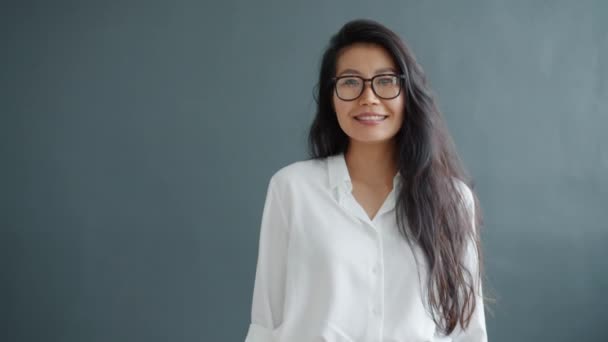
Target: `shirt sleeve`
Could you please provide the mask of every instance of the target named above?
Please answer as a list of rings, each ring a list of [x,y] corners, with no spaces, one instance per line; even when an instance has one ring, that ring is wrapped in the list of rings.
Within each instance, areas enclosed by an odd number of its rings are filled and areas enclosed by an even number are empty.
[[[481,279],[478,279],[479,271],[478,253],[474,241],[470,240],[470,242],[467,246],[465,257],[465,266],[471,273],[474,285],[476,305],[469,324],[465,330],[458,324],[456,328],[451,335],[453,342],[487,342],[487,336],[482,286]],[[462,183],[463,194],[464,200],[474,234],[476,234],[475,219],[475,205],[472,192],[467,186]]]
[[[245,342],[270,342],[274,340],[274,332],[282,323],[284,297],[285,292],[286,256],[288,237],[287,221],[281,206],[281,201],[278,196],[278,192],[275,176],[269,182],[261,223],[257,264],[254,284],[251,314],[251,323],[249,327]]]
[[[464,330],[459,324],[452,333],[452,342],[487,342],[487,336],[483,295],[483,289],[482,291],[481,281],[474,281],[476,282],[475,291],[475,298],[476,304],[468,326]],[[477,265],[477,262],[472,262],[468,265]],[[471,272],[474,276],[475,273]]]

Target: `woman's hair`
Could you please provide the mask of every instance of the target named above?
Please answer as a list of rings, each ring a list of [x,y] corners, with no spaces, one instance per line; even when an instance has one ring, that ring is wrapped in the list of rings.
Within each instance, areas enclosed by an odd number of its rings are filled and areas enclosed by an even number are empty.
[[[345,24],[331,39],[323,55],[319,78],[315,93],[317,105],[316,115],[309,131],[309,148],[312,159],[322,158],[346,152],[350,139],[339,126],[332,102],[337,59],[342,49],[356,43],[372,43],[380,46],[390,53],[400,73],[405,76],[402,84],[405,100],[403,125],[395,136],[397,166],[402,178],[401,188],[397,190],[396,212],[399,229],[410,244],[414,243],[421,248],[429,268],[427,298],[434,321],[446,334],[452,333],[458,323],[465,329],[468,325],[476,305],[475,292],[481,278],[482,262],[478,230],[482,223],[482,217],[472,183],[465,171],[455,149],[454,144],[428,85],[424,72],[412,53],[397,34],[380,24],[370,20],[355,20]],[[462,185],[457,182],[461,181],[471,189],[475,215],[472,219],[466,210],[462,210],[465,202]],[[465,261],[467,253],[475,252],[475,260],[479,266],[479,270],[469,270]]]

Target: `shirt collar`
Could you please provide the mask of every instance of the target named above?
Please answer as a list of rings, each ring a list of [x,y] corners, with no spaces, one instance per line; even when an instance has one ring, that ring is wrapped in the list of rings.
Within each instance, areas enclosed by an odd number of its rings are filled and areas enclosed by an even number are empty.
[[[339,154],[328,157],[328,167],[329,185],[332,190],[338,187],[342,188],[350,193],[352,190],[352,184],[351,180],[345,160],[344,153],[339,153]],[[402,177],[399,170],[393,179],[393,188],[397,189],[400,184]]]
[[[346,187],[350,192],[352,189],[352,184],[343,153],[339,153],[339,154],[328,157],[328,165],[329,185],[332,190],[338,187]]]

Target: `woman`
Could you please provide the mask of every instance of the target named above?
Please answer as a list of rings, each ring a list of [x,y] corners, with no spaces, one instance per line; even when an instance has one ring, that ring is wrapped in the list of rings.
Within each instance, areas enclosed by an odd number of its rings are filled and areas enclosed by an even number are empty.
[[[317,111],[309,136],[312,159],[294,163],[279,170],[270,180],[262,219],[258,259],[252,305],[252,320],[246,342],[273,341],[487,341],[481,284],[480,244],[477,231],[481,220],[476,197],[467,181],[451,139],[426,82],[424,73],[412,54],[396,34],[378,23],[366,19],[346,23],[332,39],[323,56],[317,92]]]

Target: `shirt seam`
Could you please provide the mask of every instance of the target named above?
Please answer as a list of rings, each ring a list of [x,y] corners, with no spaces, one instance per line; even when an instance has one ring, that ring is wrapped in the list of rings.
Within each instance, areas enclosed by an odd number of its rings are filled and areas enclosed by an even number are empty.
[[[278,209],[281,219],[285,226],[285,227],[282,228],[288,233],[288,238],[291,233],[291,228],[289,227],[289,223],[286,216],[282,203],[282,199],[277,189],[275,188],[277,187],[275,178],[273,177],[270,182],[270,187],[272,195],[272,197],[276,199],[276,205]]]

